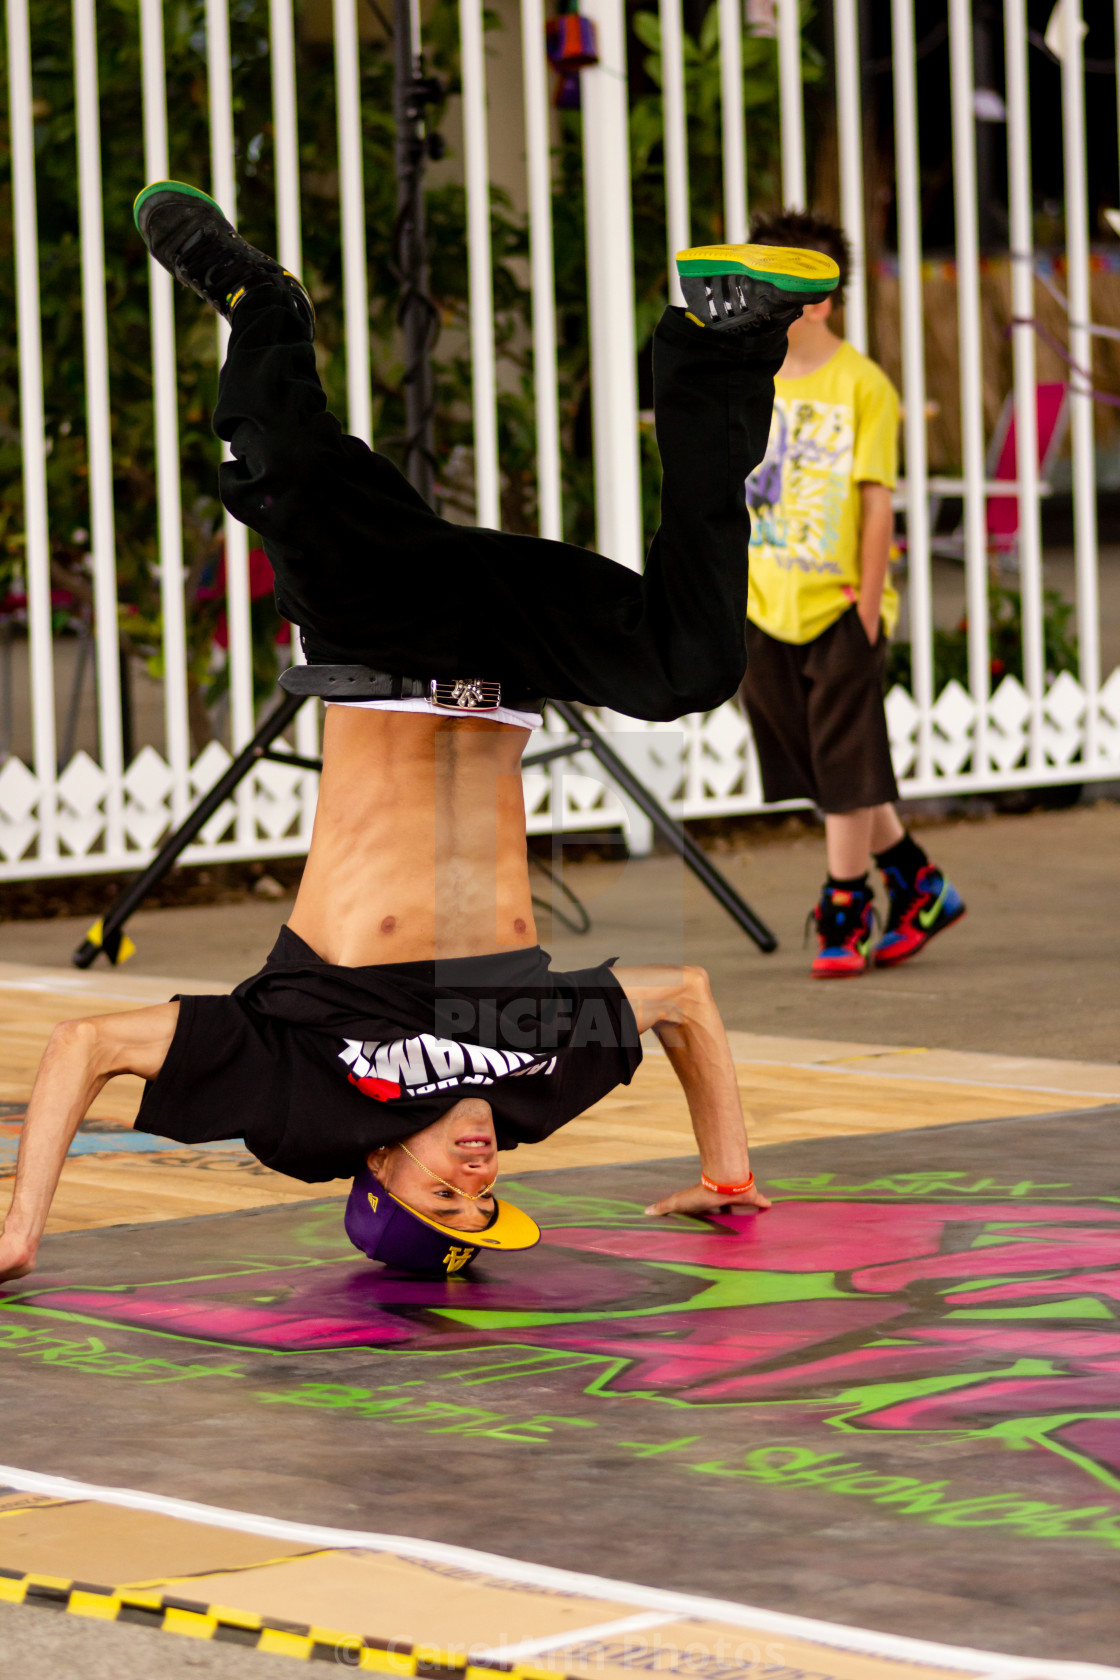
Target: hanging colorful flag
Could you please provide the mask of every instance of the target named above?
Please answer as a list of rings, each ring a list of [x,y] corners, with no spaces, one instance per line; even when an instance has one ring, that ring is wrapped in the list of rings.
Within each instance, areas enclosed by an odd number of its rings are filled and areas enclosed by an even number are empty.
[[[591,19],[581,16],[576,8],[578,0],[565,0],[564,10],[557,16],[548,20],[546,26],[546,48],[549,61],[559,77],[553,101],[559,109],[579,109],[581,102],[579,71],[599,63],[596,25]]]

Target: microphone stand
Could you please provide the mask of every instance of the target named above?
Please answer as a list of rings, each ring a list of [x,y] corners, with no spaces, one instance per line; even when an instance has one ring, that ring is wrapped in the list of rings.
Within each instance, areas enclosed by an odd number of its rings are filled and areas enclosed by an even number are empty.
[[[429,294],[423,182],[427,160],[442,157],[446,146],[442,136],[428,129],[427,107],[443,96],[440,81],[424,74],[418,0],[394,0],[394,112],[396,124],[395,163],[397,186],[397,214],[394,231],[394,271],[401,287],[396,317],[404,339],[405,436],[398,440],[405,476],[430,505],[435,506],[436,462],[434,439],[435,401],[430,357],[440,325],[438,312]]]

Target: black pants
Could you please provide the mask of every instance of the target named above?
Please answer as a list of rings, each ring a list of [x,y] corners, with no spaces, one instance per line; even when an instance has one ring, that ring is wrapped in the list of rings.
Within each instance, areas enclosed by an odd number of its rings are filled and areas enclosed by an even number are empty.
[[[766,451],[773,396],[773,376],[785,354],[785,331],[731,337],[693,326],[679,310],[667,310],[654,336],[656,430],[663,463],[662,518],[643,575],[571,544],[449,524],[433,512],[390,461],[344,433],[327,406],[304,327],[267,286],[246,295],[236,310],[214,418],[215,431],[231,444],[234,460],[221,467],[221,498],[231,513],[261,535],[275,573],[278,610],[300,627],[311,662],[359,663],[411,677],[495,677],[516,691],[607,706],[640,719],[668,719],[712,707],[734,695],[743,674],[749,528],[743,481]]]

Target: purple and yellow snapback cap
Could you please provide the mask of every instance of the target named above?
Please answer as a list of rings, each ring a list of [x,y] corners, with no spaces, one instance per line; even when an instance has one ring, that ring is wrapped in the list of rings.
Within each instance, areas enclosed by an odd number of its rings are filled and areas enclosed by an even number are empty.
[[[367,1166],[356,1176],[348,1200],[344,1220],[346,1234],[354,1246],[368,1256],[394,1268],[430,1275],[450,1276],[467,1268],[482,1251],[509,1251],[527,1249],[539,1243],[541,1231],[531,1217],[509,1202],[497,1201],[495,1216],[485,1230],[465,1231],[437,1221],[409,1207],[388,1191]]]

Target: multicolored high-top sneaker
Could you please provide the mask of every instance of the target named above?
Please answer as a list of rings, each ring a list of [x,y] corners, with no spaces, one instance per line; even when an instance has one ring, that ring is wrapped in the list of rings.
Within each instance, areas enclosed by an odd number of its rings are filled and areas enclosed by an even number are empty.
[[[889,895],[890,906],[886,930],[872,955],[876,967],[896,966],[917,954],[936,934],[962,918],[966,912],[966,905],[947,877],[931,862],[918,871],[913,881],[907,882],[896,868],[887,868],[882,873]]]
[[[276,285],[295,314],[305,323],[310,338],[314,334],[315,312],[310,298],[299,280],[284,269],[277,260],[251,246],[235,230],[212,197],[185,183],[163,180],[146,186],[133,203],[134,222],[153,258],[182,283],[192,289],[228,321],[247,291],[264,284]]]
[[[867,969],[874,926],[873,894],[869,885],[853,889],[826,883],[822,890],[820,900],[809,916],[815,924],[820,947],[811,967],[812,976],[820,978],[839,978],[859,975]]]
[[[813,249],[744,244],[695,247],[677,253],[676,262],[689,319],[702,326],[724,331],[786,325],[799,317],[804,307],[822,301],[837,289],[839,269],[833,258]]]

